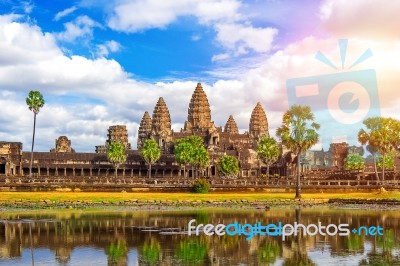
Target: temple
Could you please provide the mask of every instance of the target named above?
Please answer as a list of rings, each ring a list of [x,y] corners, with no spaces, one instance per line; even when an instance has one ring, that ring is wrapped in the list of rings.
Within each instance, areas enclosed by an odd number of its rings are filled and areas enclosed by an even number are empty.
[[[171,116],[167,104],[161,96],[155,105],[151,117],[148,111],[144,112],[138,131],[137,150],[133,150],[128,140],[128,131],[125,125],[114,125],[109,127],[106,142],[102,145],[96,146],[94,153],[82,153],[74,151],[71,141],[65,136],[60,136],[55,142],[55,147],[48,152],[34,152],[33,173],[38,176],[114,176],[114,167],[107,161],[106,148],[109,143],[118,140],[126,147],[127,161],[118,169],[117,176],[122,177],[145,177],[147,173],[147,167],[139,152],[145,140],[152,138],[157,142],[162,152],[161,158],[152,168],[152,177],[173,177],[182,176],[182,169],[175,160],[173,153],[174,144],[178,139],[193,135],[201,137],[210,155],[210,163],[203,175],[209,177],[219,176],[217,164],[220,157],[224,155],[231,155],[237,157],[240,163],[240,170],[239,177],[253,177],[265,172],[264,164],[258,159],[255,149],[260,136],[269,136],[267,116],[263,107],[260,102],[256,103],[250,118],[248,131],[241,133],[233,116],[228,113],[225,127],[215,125],[212,119],[210,104],[201,84],[198,83],[189,102],[187,119],[184,123],[184,127],[178,132],[174,132],[171,127]],[[22,151],[22,143],[16,142],[0,142],[0,175],[23,176],[29,173],[30,152]],[[320,167],[343,166],[343,160],[347,154],[347,144],[331,144],[331,152],[308,152],[303,155],[302,159],[304,167],[312,168],[314,166]],[[294,170],[293,157],[289,151],[282,147],[282,155],[270,169],[270,174],[285,176],[289,175]],[[188,176],[194,176],[190,169]]]

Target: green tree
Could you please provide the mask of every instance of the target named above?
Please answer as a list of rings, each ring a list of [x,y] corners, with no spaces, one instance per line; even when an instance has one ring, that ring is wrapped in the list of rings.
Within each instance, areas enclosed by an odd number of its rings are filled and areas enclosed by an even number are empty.
[[[232,175],[236,176],[239,171],[239,162],[237,158],[233,156],[225,155],[221,157],[219,162],[218,164],[218,168],[221,173],[226,176],[231,175]]]
[[[384,165],[385,170],[394,170],[394,167],[395,165],[393,156],[389,156],[391,155],[387,156],[386,156],[384,160],[385,160]],[[383,169],[383,156],[378,156],[377,161],[377,166],[379,169]]]
[[[30,160],[29,175],[31,178],[32,174],[33,152],[34,146],[35,135],[36,121],[36,117],[39,112],[40,108],[44,107],[45,102],[42,95],[39,91],[30,91],[27,98],[26,99],[26,103],[31,111],[33,111],[34,115],[33,135],[32,138],[31,155]]]
[[[316,130],[321,126],[314,121],[314,116],[309,106],[293,105],[283,116],[282,126],[278,128],[276,132],[277,136],[281,139],[283,145],[290,149],[297,157],[297,167],[296,190],[296,194],[295,198],[301,198],[300,185],[300,154],[305,151],[309,149],[319,141],[319,135]]]
[[[377,168],[377,158],[376,158],[379,152],[377,148],[371,145],[367,145],[366,148],[367,150],[371,155],[373,159],[374,167],[374,169],[376,180],[380,181],[379,180],[379,178]]]
[[[153,139],[148,139],[144,141],[141,151],[140,151],[142,156],[148,165],[149,166],[148,173],[148,177],[151,178],[151,168],[154,163],[158,161],[161,155],[161,153],[160,149],[157,144],[157,142]]]
[[[184,177],[186,177],[186,165],[190,163],[191,162],[191,158],[193,151],[193,145],[184,139],[178,139],[174,147],[174,152],[176,161],[182,166],[183,166],[184,172]]]
[[[259,141],[256,150],[259,157],[266,165],[267,167],[267,176],[269,176],[269,173],[270,165],[274,163],[278,158],[280,154],[280,150],[276,141],[273,137],[262,136]]]
[[[359,170],[364,168],[364,159],[360,154],[356,153],[352,153],[348,154],[344,162],[345,169],[348,170]]]
[[[399,148],[400,144],[399,132],[400,130],[400,122],[397,120],[392,118],[376,117],[364,119],[363,123],[367,129],[367,132],[365,129],[361,129],[358,134],[358,139],[360,143],[364,145],[367,144],[376,147],[382,157],[384,162],[386,156],[394,152]],[[383,163],[382,172],[382,180],[385,180],[385,166]]]
[[[209,163],[209,156],[208,152],[203,145],[198,147],[194,147],[193,151],[193,155],[191,159],[191,164],[195,167],[196,171],[196,176],[197,178],[197,173],[199,170],[203,170]]]
[[[209,162],[209,155],[207,151],[204,146],[202,137],[196,136],[189,136],[176,141],[174,151],[177,162],[183,165],[185,165],[189,163],[192,167],[194,174],[195,172],[193,168],[196,168],[197,171],[207,166]],[[185,172],[185,167],[184,170]]]
[[[117,178],[117,173],[118,169],[121,164],[125,163],[127,157],[125,153],[125,148],[123,144],[119,142],[113,142],[107,146],[107,156],[108,160],[112,163],[115,169],[115,178]]]

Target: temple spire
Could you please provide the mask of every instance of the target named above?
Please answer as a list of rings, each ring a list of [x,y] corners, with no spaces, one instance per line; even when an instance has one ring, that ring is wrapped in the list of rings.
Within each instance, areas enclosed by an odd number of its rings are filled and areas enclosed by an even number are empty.
[[[266,115],[264,110],[259,101],[252,112],[250,121],[249,126],[249,132],[252,137],[258,137],[262,135],[264,135],[269,136],[268,127],[268,123]]]
[[[224,132],[229,133],[235,134],[239,134],[238,126],[237,125],[232,115],[230,115],[225,125]]]
[[[207,96],[204,91],[202,87],[201,83],[198,83],[192,95],[188,111],[188,119],[185,123],[184,130],[187,131],[192,132],[193,130],[197,130],[201,131],[206,130],[211,128],[213,124],[211,120],[211,112],[210,107]]]
[[[139,126],[138,135],[137,148],[140,149],[141,149],[142,146],[144,141],[150,137],[152,127],[152,123],[151,118],[148,112],[146,111],[143,116]]]

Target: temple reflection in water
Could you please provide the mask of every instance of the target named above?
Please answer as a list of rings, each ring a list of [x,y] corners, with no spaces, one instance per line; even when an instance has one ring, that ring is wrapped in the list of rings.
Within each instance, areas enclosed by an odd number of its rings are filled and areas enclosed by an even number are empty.
[[[190,265],[319,265],[324,263],[337,261],[345,265],[374,265],[378,262],[385,263],[380,265],[399,265],[400,215],[397,211],[375,211],[316,209],[305,209],[301,210],[285,209],[267,211],[230,211],[212,210],[177,212],[170,211],[116,212],[107,213],[93,212],[72,212],[17,214],[1,213],[3,221],[0,225],[0,265],[28,265],[33,262],[37,265]],[[187,229],[187,222],[196,218],[197,223],[228,224],[237,221],[242,224],[260,221],[264,224],[281,222],[292,224],[296,221],[306,225],[320,222],[324,225],[346,223],[350,224],[350,228],[362,226],[383,226],[385,231],[384,237],[358,236],[305,236],[291,237],[285,241],[278,237],[255,237],[247,242],[244,236],[191,236],[175,233],[179,229]],[[163,234],[156,230],[164,228]]]

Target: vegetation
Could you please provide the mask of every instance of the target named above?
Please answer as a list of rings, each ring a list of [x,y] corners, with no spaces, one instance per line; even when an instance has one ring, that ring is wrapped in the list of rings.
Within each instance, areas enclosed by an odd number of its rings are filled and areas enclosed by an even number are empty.
[[[159,258],[161,249],[160,243],[158,241],[154,241],[152,237],[150,240],[151,241],[146,241],[143,247],[143,251],[142,256],[143,262],[144,262],[150,265],[155,265],[159,262]]]
[[[201,179],[196,180],[193,186],[193,192],[198,193],[208,193],[210,187],[208,181],[205,179],[201,178]]]
[[[320,125],[315,122],[313,113],[311,112],[311,108],[308,106],[293,105],[283,116],[282,126],[278,128],[276,132],[277,136],[281,139],[283,145],[290,149],[297,157],[297,168],[296,189],[296,193],[295,198],[301,198],[300,187],[300,154],[305,151],[309,149],[318,142],[319,138],[317,131],[319,129]]]
[[[109,261],[109,265],[118,265],[119,262],[124,258],[126,258],[128,251],[125,241],[121,240],[118,240],[117,243],[111,243],[107,250],[108,257]]]
[[[161,152],[155,140],[153,139],[148,139],[144,141],[142,148],[140,151],[142,156],[148,165],[149,166],[148,173],[148,177],[151,178],[151,165],[158,161],[161,155]]]
[[[364,145],[366,144],[370,145],[374,147],[378,150],[382,157],[384,162],[386,156],[390,154],[399,149],[400,145],[400,121],[392,118],[375,117],[365,119],[363,122],[367,130],[361,129],[358,134],[358,139],[360,143]],[[385,180],[385,164],[383,164],[382,171],[382,180]]]
[[[373,159],[374,167],[374,169],[376,180],[380,180],[379,179],[377,168],[377,162],[376,158],[378,154],[379,153],[377,148],[371,145],[367,145],[366,148],[367,150],[371,155]]]
[[[206,243],[200,239],[197,239],[193,240],[185,240],[181,241],[176,251],[176,255],[179,260],[185,264],[190,263],[190,265],[196,265],[198,264],[203,265],[203,262],[207,254],[207,250],[208,250]]]
[[[195,169],[196,167],[196,171],[203,169],[208,165],[209,161],[209,155],[207,151],[204,146],[202,137],[197,136],[190,136],[177,140],[175,145],[174,152],[177,162],[184,166],[184,176],[186,173],[186,164],[191,164]]]
[[[33,154],[35,135],[36,121],[36,117],[39,112],[40,108],[44,107],[45,102],[42,95],[39,91],[30,91],[27,98],[26,99],[26,103],[31,111],[34,113],[33,136],[32,134],[32,138],[31,155],[30,161],[29,174],[30,178],[32,176],[32,172]]]
[[[394,170],[395,164],[393,156],[388,156],[384,157],[382,156],[378,156],[377,161],[377,167],[380,169],[390,170]],[[384,167],[383,164],[383,160],[385,160],[384,163]]]
[[[220,158],[218,165],[219,172],[220,171],[223,175],[227,176],[231,175],[236,176],[239,171],[239,162],[237,158],[233,156],[225,155]]]
[[[268,241],[265,245],[261,246],[257,251],[259,260],[260,263],[268,265],[274,264],[279,256],[281,248],[280,247],[278,243],[274,241]]]
[[[346,160],[345,158],[344,165],[346,170],[359,170],[364,168],[364,159],[360,154],[356,153],[350,153],[349,155],[348,153]]]
[[[266,165],[267,167],[267,176],[269,176],[269,173],[270,165],[274,163],[278,158],[280,154],[280,150],[276,141],[273,137],[262,136],[259,141],[256,150],[259,157]]]
[[[115,178],[117,178],[117,173],[118,169],[121,164],[125,163],[127,157],[125,153],[125,148],[123,144],[119,142],[113,142],[107,146],[107,156],[108,160],[112,163],[115,169]]]

